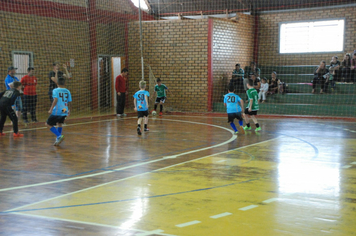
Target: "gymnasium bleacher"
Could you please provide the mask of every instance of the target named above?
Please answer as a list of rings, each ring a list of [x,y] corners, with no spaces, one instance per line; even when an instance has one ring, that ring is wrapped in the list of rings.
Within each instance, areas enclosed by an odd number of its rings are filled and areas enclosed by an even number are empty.
[[[326,93],[320,94],[318,93],[321,86],[317,86],[316,93],[312,94],[312,81],[314,76],[313,73],[317,65],[293,65],[289,66],[258,66],[261,70],[261,78],[265,77],[270,80],[272,71],[276,71],[278,75],[276,77],[287,84],[287,93],[283,94],[275,94],[267,96],[267,102],[260,105],[260,114],[269,115],[294,115],[317,116],[322,116],[331,117],[335,116],[342,117],[356,117],[356,100],[352,99],[352,95],[356,94],[356,84],[349,84],[338,82],[336,82],[336,86],[332,91],[330,85]],[[223,101],[214,103],[214,111],[225,112]],[[239,92],[240,97],[246,100],[246,96],[244,92]]]

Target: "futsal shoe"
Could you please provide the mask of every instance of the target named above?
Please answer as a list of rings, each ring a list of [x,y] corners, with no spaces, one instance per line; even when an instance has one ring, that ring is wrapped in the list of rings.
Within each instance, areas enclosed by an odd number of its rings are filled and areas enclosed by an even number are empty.
[[[160,111],[159,116],[162,116],[164,114],[161,112]]]
[[[145,133],[146,132],[149,131],[148,127],[146,128],[144,128]]]
[[[137,129],[137,134],[139,135],[143,134],[141,132],[141,128],[139,126]]]
[[[64,139],[64,135],[62,135],[58,137],[57,140],[57,145],[58,145],[62,142],[63,142]]]
[[[239,132],[237,131],[233,134],[237,135]]]
[[[13,133],[13,137],[23,137],[25,135],[18,133]]]
[[[248,127],[246,126],[242,128],[246,131],[247,130],[251,130],[251,127]]]
[[[254,130],[256,131],[260,131],[261,129],[261,127],[259,127]]]

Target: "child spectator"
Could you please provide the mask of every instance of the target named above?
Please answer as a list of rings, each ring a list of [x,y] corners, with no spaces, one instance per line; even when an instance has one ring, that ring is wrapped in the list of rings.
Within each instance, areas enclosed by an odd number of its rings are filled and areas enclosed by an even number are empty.
[[[262,78],[261,86],[260,91],[258,97],[259,95],[258,99],[260,103],[261,99],[262,97],[262,102],[263,104],[266,100],[266,95],[268,91],[269,86],[267,82],[267,78],[263,77],[265,78]]]
[[[328,81],[326,78],[326,74],[330,73],[329,72],[329,71],[326,67],[326,63],[325,61],[321,61],[319,66],[316,69],[314,73],[313,86],[312,94],[313,93],[315,93],[316,84],[319,83],[320,83],[321,87],[320,94],[323,94],[324,90],[324,88],[326,93],[328,82]]]

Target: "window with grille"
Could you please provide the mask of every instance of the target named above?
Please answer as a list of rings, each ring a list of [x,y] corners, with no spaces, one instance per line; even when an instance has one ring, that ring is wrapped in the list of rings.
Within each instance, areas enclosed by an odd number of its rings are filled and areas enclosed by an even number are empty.
[[[338,19],[334,20],[330,20],[299,22],[284,23],[280,23],[279,39],[280,45],[280,53],[303,53],[326,52],[339,52],[343,51],[344,47],[344,19]]]

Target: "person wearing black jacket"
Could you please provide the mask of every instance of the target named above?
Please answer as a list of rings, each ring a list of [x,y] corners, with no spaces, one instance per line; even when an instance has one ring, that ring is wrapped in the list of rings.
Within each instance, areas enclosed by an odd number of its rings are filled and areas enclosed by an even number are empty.
[[[14,81],[13,86],[14,87],[9,90],[4,91],[0,93],[0,110],[1,114],[0,125],[0,136],[4,136],[3,130],[4,126],[7,117],[8,115],[13,124],[14,137],[23,137],[24,135],[19,133],[18,130],[18,120],[17,116],[12,108],[14,104],[16,99],[20,96],[20,92],[22,85],[20,82],[15,82]]]
[[[316,84],[319,83],[320,83],[321,87],[320,93],[321,95],[324,91],[326,92],[328,86],[328,82],[327,75],[329,72],[329,71],[326,67],[326,63],[325,61],[321,61],[319,66],[316,69],[314,73],[313,86],[312,94],[313,93],[315,93]]]

